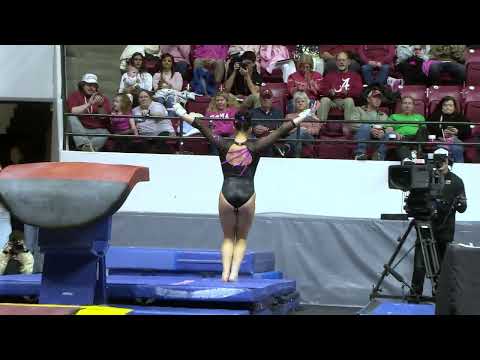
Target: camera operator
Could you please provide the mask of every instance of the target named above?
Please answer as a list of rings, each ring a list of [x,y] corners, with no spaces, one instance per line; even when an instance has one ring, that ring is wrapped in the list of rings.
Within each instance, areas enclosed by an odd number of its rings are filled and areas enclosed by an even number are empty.
[[[246,51],[239,57],[235,57],[231,63],[231,66],[227,74],[227,79],[225,83],[225,91],[230,92],[234,95],[248,97],[245,101],[253,97],[258,98],[259,91],[259,89],[262,84],[262,78],[256,68],[256,54],[250,51]],[[255,103],[259,103],[258,99]],[[256,107],[252,105],[251,107]]]
[[[432,228],[435,241],[436,239],[438,259],[441,266],[448,244],[454,240],[455,226],[455,215],[456,211],[461,213],[465,212],[467,208],[467,204],[464,186],[462,179],[454,173],[450,171],[449,166],[448,151],[442,148],[435,151],[435,155],[440,156],[444,155],[440,164],[437,165],[440,173],[444,176],[445,184],[439,197],[436,201],[438,213],[432,220]],[[423,287],[426,271],[421,247],[418,237],[415,245],[414,270],[412,278],[413,295],[421,296],[423,292]]]

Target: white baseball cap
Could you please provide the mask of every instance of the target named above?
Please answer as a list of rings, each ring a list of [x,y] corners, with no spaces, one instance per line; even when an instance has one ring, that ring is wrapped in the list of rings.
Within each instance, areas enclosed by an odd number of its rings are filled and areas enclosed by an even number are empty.
[[[86,73],[88,74],[84,74],[82,78],[82,82],[88,83],[91,84],[98,84],[98,79],[96,75],[94,74]]]
[[[449,153],[447,149],[444,148],[440,148],[434,151],[435,156],[436,155],[444,155],[448,157],[449,155]]]

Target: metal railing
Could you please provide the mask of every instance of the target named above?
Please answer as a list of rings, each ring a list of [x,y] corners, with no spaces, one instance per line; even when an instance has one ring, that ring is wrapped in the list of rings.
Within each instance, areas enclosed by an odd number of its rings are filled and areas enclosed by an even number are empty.
[[[183,142],[186,140],[205,140],[204,136],[184,136],[183,131],[183,124],[184,120],[177,116],[123,115],[101,114],[84,114],[64,113],[64,117],[71,116],[75,116],[80,117],[84,116],[104,118],[138,118],[162,121],[167,120],[175,120],[179,121],[179,125],[177,135],[156,136],[152,135],[134,135],[112,134],[93,134],[77,133],[64,131],[64,143],[68,148],[68,136],[104,137],[122,139],[150,139],[175,140],[179,146],[179,152],[183,152]],[[337,144],[356,144],[360,143],[375,144],[388,144],[397,146],[406,145],[417,145],[419,149],[423,145],[452,145],[452,143],[444,141],[437,141],[389,140],[380,140],[332,139],[320,139],[306,140],[300,138],[300,127],[296,127],[296,138],[292,139],[279,138],[278,142],[290,142],[301,143],[296,148],[296,157],[300,157],[302,152],[302,143],[314,144],[318,143]],[[350,120],[333,119],[331,120],[306,120],[302,123],[311,123],[322,124],[327,123],[383,125],[415,125],[422,126],[431,124],[438,125],[441,123],[434,121],[394,121],[390,120],[380,121],[372,121]],[[288,119],[283,118],[279,119],[258,119],[252,118],[252,126],[268,123],[275,123],[279,126]],[[204,121],[209,121],[210,125],[216,121],[235,121],[235,118],[218,118],[204,117],[198,119]],[[451,122],[445,121],[441,124],[450,125],[465,125],[473,127],[477,124],[469,122]],[[480,147],[480,142],[463,142],[458,145],[467,146],[476,146]],[[224,138],[232,140],[235,138],[229,137]]]

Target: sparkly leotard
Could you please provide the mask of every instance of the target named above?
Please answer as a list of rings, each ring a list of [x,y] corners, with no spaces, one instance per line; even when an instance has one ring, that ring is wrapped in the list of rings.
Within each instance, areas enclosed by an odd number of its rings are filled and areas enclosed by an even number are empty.
[[[231,148],[235,141],[231,140],[227,140],[221,137],[214,135],[210,129],[199,121],[196,118],[192,125],[196,128],[213,144],[218,148],[224,177],[222,189],[222,193],[225,198],[233,207],[237,209],[247,202],[255,192],[254,187],[254,177],[259,160],[261,151],[275,143],[280,138],[288,134],[296,125],[291,121],[286,122],[276,130],[272,132],[267,136],[257,140],[248,140],[244,143],[245,147],[233,150]],[[233,165],[228,162],[235,159],[242,159],[238,165]]]

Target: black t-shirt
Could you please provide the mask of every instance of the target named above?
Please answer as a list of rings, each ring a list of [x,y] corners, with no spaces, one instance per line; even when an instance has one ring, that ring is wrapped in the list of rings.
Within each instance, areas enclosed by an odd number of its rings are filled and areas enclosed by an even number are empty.
[[[231,75],[233,71],[237,71],[235,79],[230,92],[235,95],[239,95],[248,96],[251,94],[250,89],[249,89],[245,79],[239,72],[231,67],[227,75],[227,79]],[[260,87],[263,81],[261,76],[257,71],[255,66],[252,73],[251,77],[253,84]]]
[[[272,121],[264,122],[260,120],[284,119],[284,114],[279,110],[273,107],[268,113],[264,111],[261,107],[250,110],[252,118],[252,126],[261,125],[267,127],[271,130],[273,130],[283,122],[281,121],[276,122]]]
[[[437,241],[449,242],[454,240],[455,224],[455,215],[456,211],[455,209],[448,215],[448,211],[455,198],[460,195],[466,198],[464,184],[461,178],[450,171],[445,175],[445,185],[442,192],[441,200],[442,202],[439,207],[439,217],[432,222],[435,237]],[[456,209],[461,212],[466,211],[466,207],[461,209]],[[446,216],[448,216],[443,225],[442,223]]]

